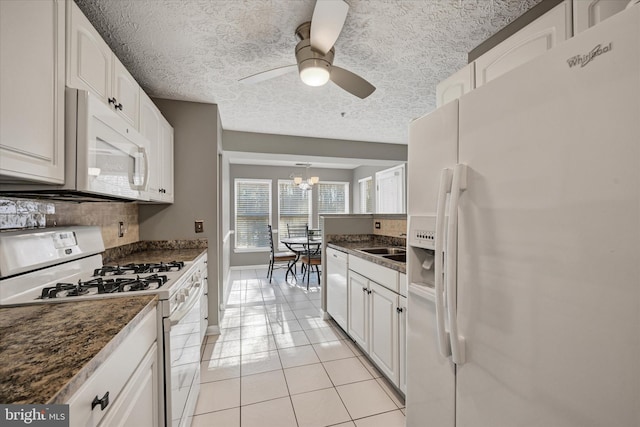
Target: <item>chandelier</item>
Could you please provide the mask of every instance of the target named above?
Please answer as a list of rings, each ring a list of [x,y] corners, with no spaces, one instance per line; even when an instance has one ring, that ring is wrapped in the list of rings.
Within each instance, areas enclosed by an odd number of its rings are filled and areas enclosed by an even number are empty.
[[[309,169],[311,165],[310,163],[303,164],[299,163],[295,166],[305,166],[306,170],[305,177],[299,176],[292,173],[289,177],[293,178],[294,184],[298,186],[302,190],[306,191],[311,190],[313,186],[319,182],[319,177],[315,176],[309,176]]]

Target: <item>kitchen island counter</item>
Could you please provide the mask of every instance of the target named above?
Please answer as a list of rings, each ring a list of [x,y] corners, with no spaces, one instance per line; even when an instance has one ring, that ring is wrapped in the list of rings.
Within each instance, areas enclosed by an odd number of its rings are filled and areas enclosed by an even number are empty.
[[[0,404],[23,403],[38,404],[66,402],[107,358],[150,311],[154,310],[157,304],[157,297],[153,295],[110,298],[60,303],[46,303],[4,307],[0,309]]]

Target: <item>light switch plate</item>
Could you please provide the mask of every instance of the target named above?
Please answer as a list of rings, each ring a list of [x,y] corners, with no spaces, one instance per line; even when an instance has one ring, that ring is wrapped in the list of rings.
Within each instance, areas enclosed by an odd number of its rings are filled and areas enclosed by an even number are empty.
[[[204,229],[204,224],[203,226],[204,221],[202,220],[196,220],[195,223],[195,233],[203,233]]]

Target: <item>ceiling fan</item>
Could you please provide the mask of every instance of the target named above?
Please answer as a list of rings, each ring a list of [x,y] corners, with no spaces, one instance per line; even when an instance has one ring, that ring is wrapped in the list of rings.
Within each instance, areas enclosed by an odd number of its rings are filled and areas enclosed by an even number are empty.
[[[239,79],[242,83],[256,83],[298,70],[301,80],[309,86],[322,86],[330,80],[346,91],[363,99],[374,92],[376,88],[363,78],[343,68],[333,65],[335,52],[334,45],[343,27],[349,7],[343,0],[317,0],[311,21],[300,24],[294,33],[299,40],[295,48],[297,64],[294,64],[276,68]]]

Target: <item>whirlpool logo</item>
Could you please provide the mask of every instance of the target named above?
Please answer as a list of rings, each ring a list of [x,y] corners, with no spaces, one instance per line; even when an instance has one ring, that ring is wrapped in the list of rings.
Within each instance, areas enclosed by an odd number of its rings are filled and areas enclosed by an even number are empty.
[[[608,45],[602,46],[602,44],[599,44],[592,49],[589,53],[574,56],[568,59],[567,62],[570,68],[572,68],[579,65],[581,68],[584,67],[590,63],[597,57],[612,50],[612,44],[611,41]]]

